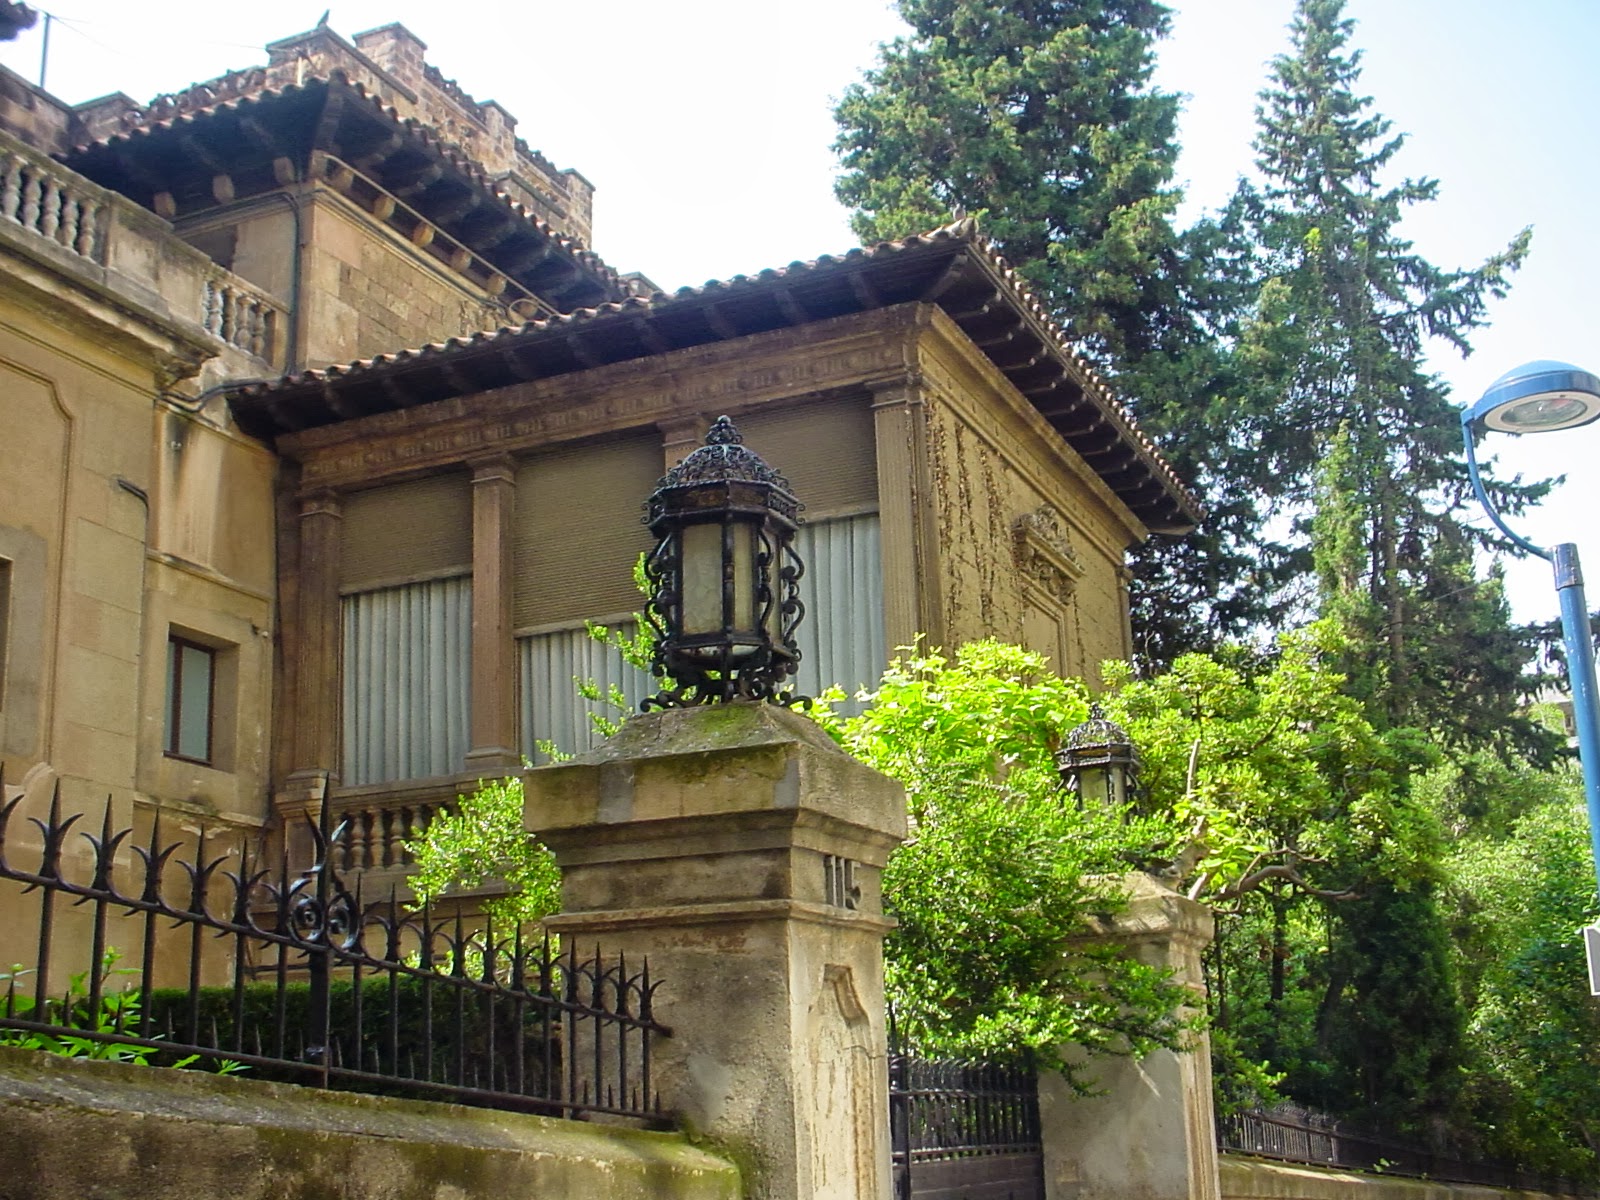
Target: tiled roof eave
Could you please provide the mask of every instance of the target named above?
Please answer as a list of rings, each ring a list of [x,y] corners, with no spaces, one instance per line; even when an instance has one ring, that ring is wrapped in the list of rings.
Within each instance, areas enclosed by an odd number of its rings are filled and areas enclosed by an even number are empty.
[[[423,375],[434,362],[538,346],[563,338],[597,336],[616,321],[661,321],[691,309],[758,298],[765,290],[820,277],[828,273],[873,272],[903,255],[948,253],[951,262],[964,253],[1069,378],[1079,386],[1097,417],[1125,449],[1120,470],[1132,470],[1135,478],[1116,490],[1149,527],[1156,532],[1182,532],[1201,520],[1204,509],[1093,368],[1074,352],[1044,309],[970,222],[961,222],[929,234],[745,276],[645,298],[636,297],[516,326],[481,332],[344,365],[306,371],[271,384],[247,386],[235,393],[235,408],[245,426],[270,435],[275,422],[271,414],[321,403],[330,390],[361,386],[390,376]]]
[[[141,120],[114,134],[75,146],[70,154],[83,154],[98,149],[111,150],[120,145],[131,146],[169,131],[178,130],[220,113],[247,113],[251,107],[318,87],[340,88],[440,156],[473,185],[509,213],[530,225],[562,254],[598,280],[616,297],[627,296],[629,289],[622,275],[586,246],[580,238],[556,230],[494,184],[487,171],[416,118],[405,117],[360,83],[336,69],[326,77],[312,77],[302,82],[273,87],[265,84],[251,91],[220,97],[215,103],[179,111],[163,117]]]

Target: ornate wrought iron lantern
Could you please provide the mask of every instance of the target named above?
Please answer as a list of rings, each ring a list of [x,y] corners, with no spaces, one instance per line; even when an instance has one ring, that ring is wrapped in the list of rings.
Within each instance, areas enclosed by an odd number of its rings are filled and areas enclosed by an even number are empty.
[[[1106,717],[1099,703],[1090,706],[1088,719],[1071,730],[1056,759],[1063,786],[1077,795],[1080,806],[1086,802],[1120,808],[1137,798],[1139,755],[1126,730]]]
[[[794,635],[804,611],[797,589],[804,567],[794,547],[800,505],[786,480],[748,447],[725,415],[712,424],[705,442],[662,478],[647,503],[647,522],[658,542],[644,563],[651,594],[647,614],[657,636],[653,671],[676,685],[644,702],[644,709],[749,699],[786,702],[792,698],[780,690],[797,668],[800,656]]]

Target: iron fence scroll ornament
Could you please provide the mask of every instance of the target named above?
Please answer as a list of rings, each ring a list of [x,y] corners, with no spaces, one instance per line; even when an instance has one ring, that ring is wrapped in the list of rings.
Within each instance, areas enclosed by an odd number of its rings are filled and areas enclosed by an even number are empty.
[[[650,596],[645,616],[655,634],[654,674],[673,684],[644,702],[643,709],[689,706],[742,699],[790,703],[796,698],[782,690],[801,659],[795,632],[805,613],[798,589],[805,567],[794,545],[801,507],[787,480],[746,445],[731,421],[725,416],[714,421],[704,443],[663,476],[647,502],[645,520],[658,543],[644,561]]]
[[[15,896],[35,895],[39,910],[32,966],[10,974],[0,1001],[0,1044],[26,1044],[30,1038],[108,1048],[105,1054],[161,1065],[234,1063],[249,1068],[252,1077],[565,1116],[596,1112],[661,1124],[661,1104],[652,1082],[652,1038],[671,1035],[653,1016],[657,988],[646,961],[638,966],[511,930],[406,908],[391,889],[387,899],[368,904],[336,869],[347,827],[330,828],[329,809],[312,829],[316,862],[297,874],[282,860],[271,866],[242,846],[220,854],[210,852],[211,834],[199,829],[192,861],[178,856],[181,843],[164,841],[159,812],[143,845],[126,829],[112,829],[109,803],[98,835],[79,832],[88,853],[73,853],[71,834],[83,814],[62,815],[59,785],[46,818],[28,817],[40,836],[38,864],[31,870],[13,863],[15,820],[23,795],[0,806],[0,880],[22,885]],[[57,909],[62,902],[88,911],[92,930],[84,954],[61,942]],[[156,987],[158,951],[170,975],[187,979],[178,987]],[[64,989],[51,980],[64,962],[82,963]],[[108,969],[117,951],[128,951],[131,968]],[[113,990],[117,974],[132,982]]]

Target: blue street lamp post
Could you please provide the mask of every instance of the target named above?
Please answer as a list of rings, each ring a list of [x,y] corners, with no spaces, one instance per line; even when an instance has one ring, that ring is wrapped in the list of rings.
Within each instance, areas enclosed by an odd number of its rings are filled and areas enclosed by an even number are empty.
[[[1496,510],[1482,484],[1473,439],[1478,428],[1516,434],[1548,432],[1579,427],[1600,419],[1600,378],[1571,364],[1541,359],[1518,367],[1497,379],[1477,403],[1463,410],[1461,419],[1469,473],[1476,496],[1493,523],[1517,546],[1552,563],[1558,595],[1595,868],[1600,883],[1600,708],[1597,704],[1595,654],[1577,546],[1569,542],[1545,549],[1512,532]],[[1600,929],[1592,926],[1585,930],[1590,962],[1591,990],[1600,995]]]

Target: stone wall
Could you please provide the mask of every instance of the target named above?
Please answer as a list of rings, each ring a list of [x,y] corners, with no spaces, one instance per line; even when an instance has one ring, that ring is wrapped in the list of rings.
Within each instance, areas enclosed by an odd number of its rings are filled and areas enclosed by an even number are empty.
[[[499,327],[507,319],[497,304],[387,229],[376,228],[370,219],[331,191],[317,190],[304,218],[311,223],[302,277],[305,343],[300,349],[305,365],[314,367],[413,348],[461,334]]]
[[[286,1196],[330,1200],[533,1200],[537,1197],[582,1197],[586,1200],[735,1200],[740,1194],[738,1171],[727,1162],[690,1145],[684,1137],[463,1107],[332,1093],[195,1072],[71,1060],[27,1050],[0,1048],[0,1109],[8,1135],[0,1141],[0,1200],[192,1200],[224,1196],[232,1200],[281,1200]]]
[[[33,148],[51,154],[63,152],[70,144],[69,132],[72,115],[69,107],[7,67],[0,66],[0,128],[12,134]]]
[[[927,419],[928,459],[941,545],[941,592],[947,636],[951,645],[986,636],[1021,643],[1049,657],[1060,672],[1098,681],[1099,663],[1130,654],[1123,559],[1126,548],[1143,535],[1129,513],[966,338],[940,315],[920,347],[929,400]]]
[[[1390,1176],[1382,1176],[1261,1160],[1233,1154],[1222,1154],[1219,1163],[1222,1200],[1549,1200],[1544,1193]]]

